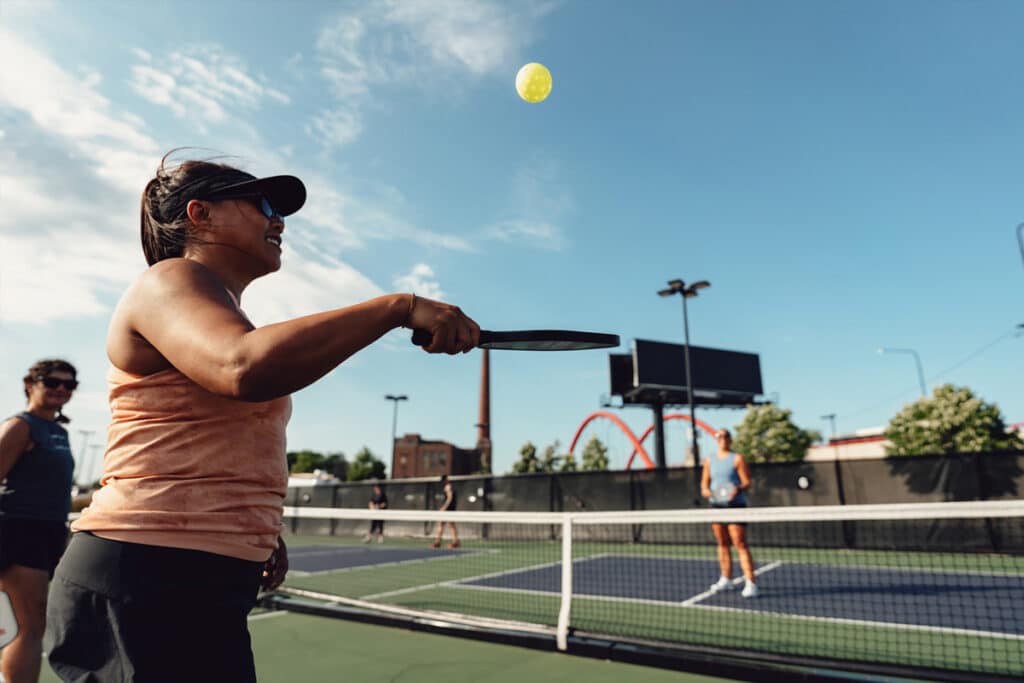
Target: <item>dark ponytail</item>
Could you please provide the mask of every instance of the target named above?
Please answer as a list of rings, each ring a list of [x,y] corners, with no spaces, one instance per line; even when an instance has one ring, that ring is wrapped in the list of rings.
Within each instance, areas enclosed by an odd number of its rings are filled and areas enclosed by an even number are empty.
[[[140,234],[143,251],[148,264],[152,265],[165,259],[183,256],[187,242],[197,240],[186,212],[188,202],[195,197],[195,193],[209,181],[227,173],[238,173],[237,169],[225,164],[192,160],[169,165],[169,157],[180,150],[176,149],[169,152],[163,157],[155,175],[147,184],[142,194],[140,213]]]

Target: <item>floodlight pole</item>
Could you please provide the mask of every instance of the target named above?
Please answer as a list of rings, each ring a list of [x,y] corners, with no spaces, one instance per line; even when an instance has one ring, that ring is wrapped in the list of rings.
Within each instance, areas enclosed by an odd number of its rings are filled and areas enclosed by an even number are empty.
[[[919,383],[922,398],[927,398],[927,393],[926,384],[923,371],[923,367],[918,353],[912,349],[896,348],[882,347],[878,349],[879,354],[892,353],[903,353],[912,355],[915,360]]]
[[[687,396],[690,419],[691,440],[694,458],[694,467],[698,469],[701,465],[693,391],[691,371],[689,331],[688,326],[688,313],[686,299],[696,297],[700,289],[710,287],[710,283],[705,280],[695,282],[687,287],[683,280],[677,279],[668,281],[669,288],[658,291],[659,296],[671,296],[677,293],[681,295],[683,308],[685,346],[684,351],[684,361],[687,390]],[[662,453],[659,457],[658,467],[664,467],[664,457]]]
[[[683,292],[682,297],[684,325],[685,351],[685,372],[687,387],[687,395],[690,420],[691,439],[695,468],[700,466],[699,444],[698,440],[695,416],[695,409],[693,393],[693,385],[691,377],[690,342],[689,338],[687,304],[687,293]]]
[[[393,413],[392,436],[392,472],[394,472],[395,465],[396,445],[396,436],[397,418],[398,402],[408,400],[407,395],[393,395],[387,394],[384,399],[393,401]]]
[[[96,432],[92,430],[81,429],[77,431],[82,437],[82,444],[79,457],[75,459],[72,478],[73,484],[78,485],[79,478],[82,474],[87,452],[88,441],[91,435]]]
[[[836,416],[835,412],[830,414],[822,415],[820,419],[829,421],[831,426],[831,436],[833,440],[836,435],[836,421],[835,423]]]

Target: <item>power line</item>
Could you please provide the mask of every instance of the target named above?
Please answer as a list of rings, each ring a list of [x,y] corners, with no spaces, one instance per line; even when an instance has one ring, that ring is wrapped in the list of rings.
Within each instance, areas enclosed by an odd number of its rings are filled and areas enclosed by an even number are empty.
[[[971,353],[951,366],[929,377],[928,381],[933,381],[961,367],[990,349],[1005,339],[1012,336],[1020,336],[1022,327],[1018,326],[1009,331],[1002,333],[997,337]],[[906,396],[914,391],[910,389],[906,389],[860,410],[844,414],[844,419],[851,418],[877,409],[897,399]]]
[[[928,379],[933,380],[941,376],[949,373],[957,369],[975,358],[1005,339],[1011,336],[1018,336],[1020,332],[1018,327],[1000,335],[992,341],[988,343],[948,368],[943,370]]]

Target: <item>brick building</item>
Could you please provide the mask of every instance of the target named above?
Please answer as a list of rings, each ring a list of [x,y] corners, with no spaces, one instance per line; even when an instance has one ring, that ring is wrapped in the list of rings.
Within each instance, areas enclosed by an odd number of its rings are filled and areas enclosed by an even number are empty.
[[[438,476],[442,474],[455,475],[475,474],[481,471],[481,449],[463,449],[444,441],[422,439],[419,434],[406,434],[400,438],[395,440],[393,461],[391,467],[391,478],[397,479],[404,478]]]

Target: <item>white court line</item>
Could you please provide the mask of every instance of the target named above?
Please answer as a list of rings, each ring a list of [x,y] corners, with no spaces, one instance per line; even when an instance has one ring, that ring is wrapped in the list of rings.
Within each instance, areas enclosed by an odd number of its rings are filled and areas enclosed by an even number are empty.
[[[288,573],[300,578],[368,569],[372,569],[384,567],[391,567],[422,562],[438,561],[483,554],[494,554],[502,552],[496,549],[481,549],[479,550],[469,550],[445,555],[429,556],[389,562],[370,563],[347,567],[342,567],[313,571],[294,570],[290,569]]]
[[[573,599],[582,599],[633,604],[642,604],[669,607],[708,610],[746,614],[754,613],[769,617],[788,618],[823,623],[874,627],[910,631],[988,637],[1009,640],[1024,641],[1024,635],[993,631],[986,631],[961,628],[935,626],[821,616],[759,610],[753,607],[756,603],[756,599],[751,599],[751,608],[746,608],[696,604],[697,596],[681,603],[657,600],[588,594],[574,593]],[[452,582],[450,587],[501,592],[531,594],[539,594],[551,597],[557,596],[558,592],[470,585]],[[776,568],[782,562],[775,562],[762,568],[761,572]]]
[[[547,563],[509,570],[504,570],[481,575],[426,584],[360,597],[364,600],[372,600],[441,587],[465,587],[463,582],[476,581],[546,568],[561,565],[561,560]],[[573,563],[607,556],[605,553],[573,561]]]
[[[960,628],[890,622],[795,614],[794,613],[753,610],[734,607],[695,604],[686,606],[693,609],[724,611],[750,614],[752,610],[761,615],[837,624],[890,628],[902,630],[943,633],[962,635],[990,637],[1003,639],[1024,641],[1024,634],[1016,634],[1001,632],[975,630]],[[752,599],[752,604],[756,604],[756,599]]]
[[[1005,578],[1020,578],[1024,570],[1020,572],[1006,571],[992,571],[965,569],[949,569],[938,567],[920,567],[850,564],[827,564],[822,562],[804,561],[786,561],[791,564],[797,564],[812,567],[822,567],[830,569],[846,569],[854,571],[869,570],[875,570],[906,574],[920,573],[925,574],[943,574]]]
[[[721,592],[709,589],[699,594],[681,602],[681,606],[691,606],[719,592]],[[783,561],[776,561],[765,565],[759,569],[755,569],[755,577],[761,574],[772,570],[782,565]],[[730,581],[732,586],[738,586],[745,578],[741,576]]]
[[[283,616],[290,613],[286,611],[273,611],[271,612],[265,612],[260,614],[254,615],[247,617],[247,621],[255,621],[274,617]]]
[[[706,599],[711,592],[707,591],[682,602],[674,602],[613,596],[574,593],[572,598],[613,602],[632,603],[748,614],[752,612],[769,617],[788,618],[823,623],[888,628],[899,630],[987,637],[1009,640],[1024,641],[1024,635],[981,630],[832,617],[826,617],[734,607],[697,604],[701,600]],[[560,564],[560,561],[541,565],[497,572],[479,576],[407,588],[362,598],[366,600],[443,587],[513,593],[534,594],[557,597],[558,592],[471,585],[466,582],[530,571]],[[652,556],[636,555],[618,555],[614,553],[605,553],[584,558],[574,559],[574,563],[615,556],[647,558]],[[785,562],[773,561],[754,571],[756,576],[775,569]],[[709,561],[698,558],[663,558],[661,559]],[[734,580],[733,584],[743,582],[741,577]]]

